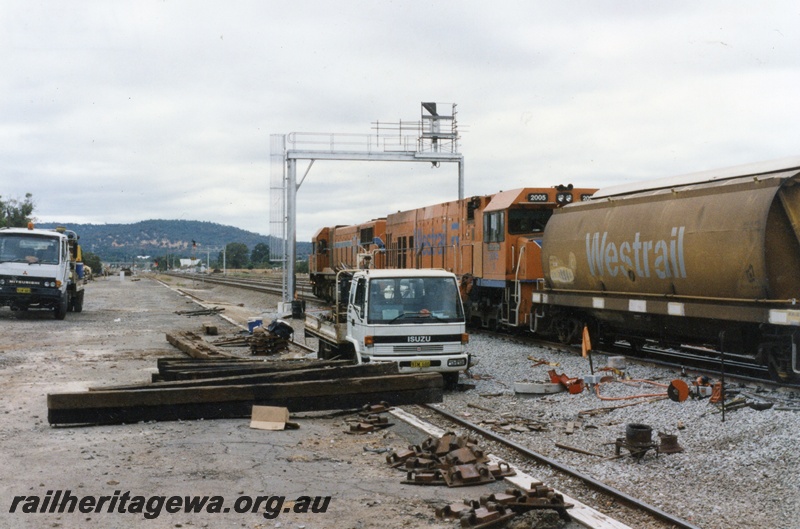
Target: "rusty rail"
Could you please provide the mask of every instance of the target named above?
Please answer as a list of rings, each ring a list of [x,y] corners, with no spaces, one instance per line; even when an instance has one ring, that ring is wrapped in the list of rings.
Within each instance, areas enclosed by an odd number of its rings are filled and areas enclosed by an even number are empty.
[[[578,479],[595,489],[624,501],[643,511],[647,512],[660,520],[671,524],[680,529],[700,529],[700,528],[680,518],[675,517],[656,507],[646,503],[604,483],[582,473],[575,469],[525,447],[446,411],[434,406],[426,404],[425,407],[441,415],[450,421],[467,428],[491,440],[507,446],[528,457]]]

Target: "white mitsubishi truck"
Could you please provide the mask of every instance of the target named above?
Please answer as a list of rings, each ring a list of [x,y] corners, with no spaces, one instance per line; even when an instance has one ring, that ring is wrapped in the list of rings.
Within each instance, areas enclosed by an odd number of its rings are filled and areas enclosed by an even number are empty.
[[[319,338],[319,358],[352,358],[358,363],[394,361],[398,363],[400,373],[433,371],[442,373],[446,384],[454,386],[459,374],[470,366],[470,356],[465,349],[469,339],[465,327],[465,318],[455,274],[442,270],[380,269],[376,270],[354,270],[339,273],[337,277],[337,301],[331,309],[322,315],[306,314],[305,333]]]
[[[0,228],[0,307],[8,306],[15,311],[25,311],[29,309],[43,309],[52,310],[57,320],[64,319],[68,311],[81,312],[83,307],[84,291],[81,250],[75,232],[61,228],[55,230],[36,229],[31,222],[27,228]]]

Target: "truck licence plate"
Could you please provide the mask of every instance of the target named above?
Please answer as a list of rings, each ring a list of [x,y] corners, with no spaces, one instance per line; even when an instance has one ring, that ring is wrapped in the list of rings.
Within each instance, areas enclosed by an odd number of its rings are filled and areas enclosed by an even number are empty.
[[[421,368],[430,367],[431,363],[430,360],[418,360],[416,361],[411,361],[410,363],[410,367],[415,368]]]
[[[16,292],[20,294],[30,294],[31,292],[31,288],[27,287],[17,287]]]

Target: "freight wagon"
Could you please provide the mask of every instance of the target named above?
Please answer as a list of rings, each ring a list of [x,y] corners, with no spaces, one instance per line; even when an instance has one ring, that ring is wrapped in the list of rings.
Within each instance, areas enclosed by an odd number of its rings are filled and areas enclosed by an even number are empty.
[[[767,368],[776,380],[792,380],[800,371],[797,355],[800,325],[800,157],[599,190],[589,201],[563,208],[552,216],[544,232],[542,259],[545,287],[533,294],[534,330],[555,332],[565,342],[573,341],[587,324],[595,340],[610,343],[621,339],[638,348],[650,341],[666,348],[689,344],[705,346],[743,357]]]

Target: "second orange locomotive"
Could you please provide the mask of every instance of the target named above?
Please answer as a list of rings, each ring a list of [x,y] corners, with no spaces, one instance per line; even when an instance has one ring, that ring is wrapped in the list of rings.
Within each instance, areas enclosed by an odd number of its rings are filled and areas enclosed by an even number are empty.
[[[544,227],[555,209],[578,201],[586,200],[597,190],[562,185],[549,188],[522,188],[438,204],[396,213],[358,225],[324,227],[315,234],[309,265],[310,277],[316,296],[331,301],[335,296],[334,288],[336,271],[348,268],[439,268],[451,271],[461,278],[465,309],[469,320],[489,328],[512,328],[529,327],[532,293],[544,276],[541,263],[541,244]]]

